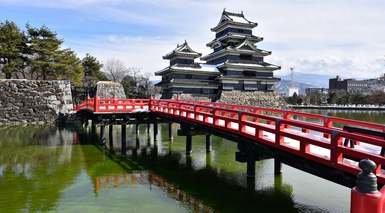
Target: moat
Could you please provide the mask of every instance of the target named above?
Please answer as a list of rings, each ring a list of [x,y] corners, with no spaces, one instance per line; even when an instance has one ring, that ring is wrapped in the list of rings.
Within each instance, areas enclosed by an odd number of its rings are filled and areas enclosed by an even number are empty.
[[[213,137],[213,152],[206,154],[204,136],[193,136],[193,152],[190,158],[185,156],[185,140],[183,136],[177,136],[175,130],[173,141],[168,140],[168,125],[160,125],[158,142],[154,142],[153,135],[147,133],[146,125],[139,126],[139,149],[136,144],[134,125],[128,125],[127,130],[129,155],[123,158],[95,144],[98,140],[97,136],[91,135],[89,129],[61,129],[54,127],[37,126],[19,127],[1,127],[0,150],[0,209],[4,212],[46,211],[75,212],[85,211],[90,212],[215,212],[338,212],[348,212],[350,205],[350,189],[285,165],[282,168],[282,175],[275,177],[273,171],[273,160],[257,161],[256,169],[255,191],[247,190],[245,165],[234,160],[234,153],[237,148],[236,144],[227,142],[219,137]],[[340,112],[330,111],[325,114],[336,116],[381,123],[385,123],[384,112]],[[120,128],[114,128],[114,150],[119,154]],[[174,123],[173,128],[177,129],[178,125]]]

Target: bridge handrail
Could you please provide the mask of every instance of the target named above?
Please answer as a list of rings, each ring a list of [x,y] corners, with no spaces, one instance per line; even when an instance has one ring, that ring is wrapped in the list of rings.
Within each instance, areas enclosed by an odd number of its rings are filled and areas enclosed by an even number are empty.
[[[381,169],[382,164],[385,164],[385,158],[382,156],[347,147],[342,144],[343,139],[353,140],[372,145],[381,147],[385,147],[385,140],[383,139],[355,133],[350,133],[332,125],[331,122],[337,122],[352,125],[356,125],[379,129],[384,127],[381,125],[371,123],[312,114],[282,110],[274,110],[274,112],[281,112],[279,116],[266,115],[257,113],[258,107],[237,108],[226,104],[226,108],[221,104],[215,104],[204,102],[196,102],[174,101],[162,100],[160,101],[152,100],[150,110],[178,117],[185,117],[191,121],[201,124],[215,127],[239,134],[245,137],[253,139],[263,144],[281,149],[308,159],[355,174],[360,170],[356,165],[344,162],[345,159],[358,158],[368,158],[377,163],[376,173],[381,183],[385,183],[385,176]],[[319,132],[319,138],[313,138],[294,132],[289,131],[288,126],[309,131]],[[322,119],[324,123],[317,123],[293,119],[289,115],[309,115],[309,117]],[[320,147],[326,149],[330,156],[321,156],[311,152],[310,145]],[[284,137],[299,141],[299,147],[291,147],[282,143]],[[261,136],[261,131],[269,132],[275,135],[274,140]],[[257,122],[258,118],[266,121],[266,124]],[[247,127],[253,129],[253,133],[246,131]]]

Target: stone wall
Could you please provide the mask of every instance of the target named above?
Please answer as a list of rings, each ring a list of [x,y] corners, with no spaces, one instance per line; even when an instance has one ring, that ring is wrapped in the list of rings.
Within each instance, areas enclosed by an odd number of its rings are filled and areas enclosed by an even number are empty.
[[[101,98],[126,98],[126,96],[122,84],[116,82],[108,81],[98,81],[96,85],[96,96],[97,96]]]
[[[207,97],[200,96],[196,96],[189,94],[182,94],[178,95],[174,94],[172,97],[172,99],[186,100],[203,101],[211,101],[211,99]]]
[[[218,101],[218,102],[234,104],[246,105],[255,106],[265,107],[276,108],[286,108],[284,107],[288,105],[287,104],[283,98],[277,94],[273,92],[264,92],[256,91],[252,92],[238,91],[222,91],[221,97]]]
[[[0,124],[13,124],[30,123],[35,124],[52,123],[57,119],[59,114],[68,114],[73,110],[71,90],[71,86],[69,81],[46,81],[38,80],[0,79]]]

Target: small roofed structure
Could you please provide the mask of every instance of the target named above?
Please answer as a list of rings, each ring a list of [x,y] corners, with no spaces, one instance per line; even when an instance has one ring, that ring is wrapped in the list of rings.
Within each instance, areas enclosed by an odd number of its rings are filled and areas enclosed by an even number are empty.
[[[218,84],[216,81],[219,72],[215,65],[211,65],[202,63],[197,63],[193,60],[201,56],[201,53],[195,52],[188,44],[186,40],[183,44],[179,45],[172,51],[164,56],[162,58],[170,60],[169,66],[155,73],[158,76],[162,76],[162,80],[156,85],[162,87],[162,98],[171,98],[176,95],[187,94],[198,97],[204,97],[210,99],[214,98],[218,92]]]

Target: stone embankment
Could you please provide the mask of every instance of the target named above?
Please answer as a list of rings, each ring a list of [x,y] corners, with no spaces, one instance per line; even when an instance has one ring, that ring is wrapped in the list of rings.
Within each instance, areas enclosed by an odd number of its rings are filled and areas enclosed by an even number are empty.
[[[274,108],[285,108],[287,104],[283,98],[277,94],[273,92],[262,92],[256,91],[252,92],[238,91],[222,91],[221,97],[218,101],[218,102],[234,104],[245,105],[256,106]]]
[[[187,100],[202,101],[211,101],[211,99],[207,97],[197,96],[196,96],[189,94],[180,94],[178,95],[174,95],[173,94],[172,99]]]
[[[0,124],[24,124],[22,123],[39,124],[52,123],[56,121],[60,114],[69,114],[73,109],[71,90],[71,86],[69,81],[48,81],[38,80],[0,79]]]
[[[126,98],[126,96],[122,84],[116,82],[108,81],[98,81],[96,85],[96,96],[98,96],[100,98]]]

